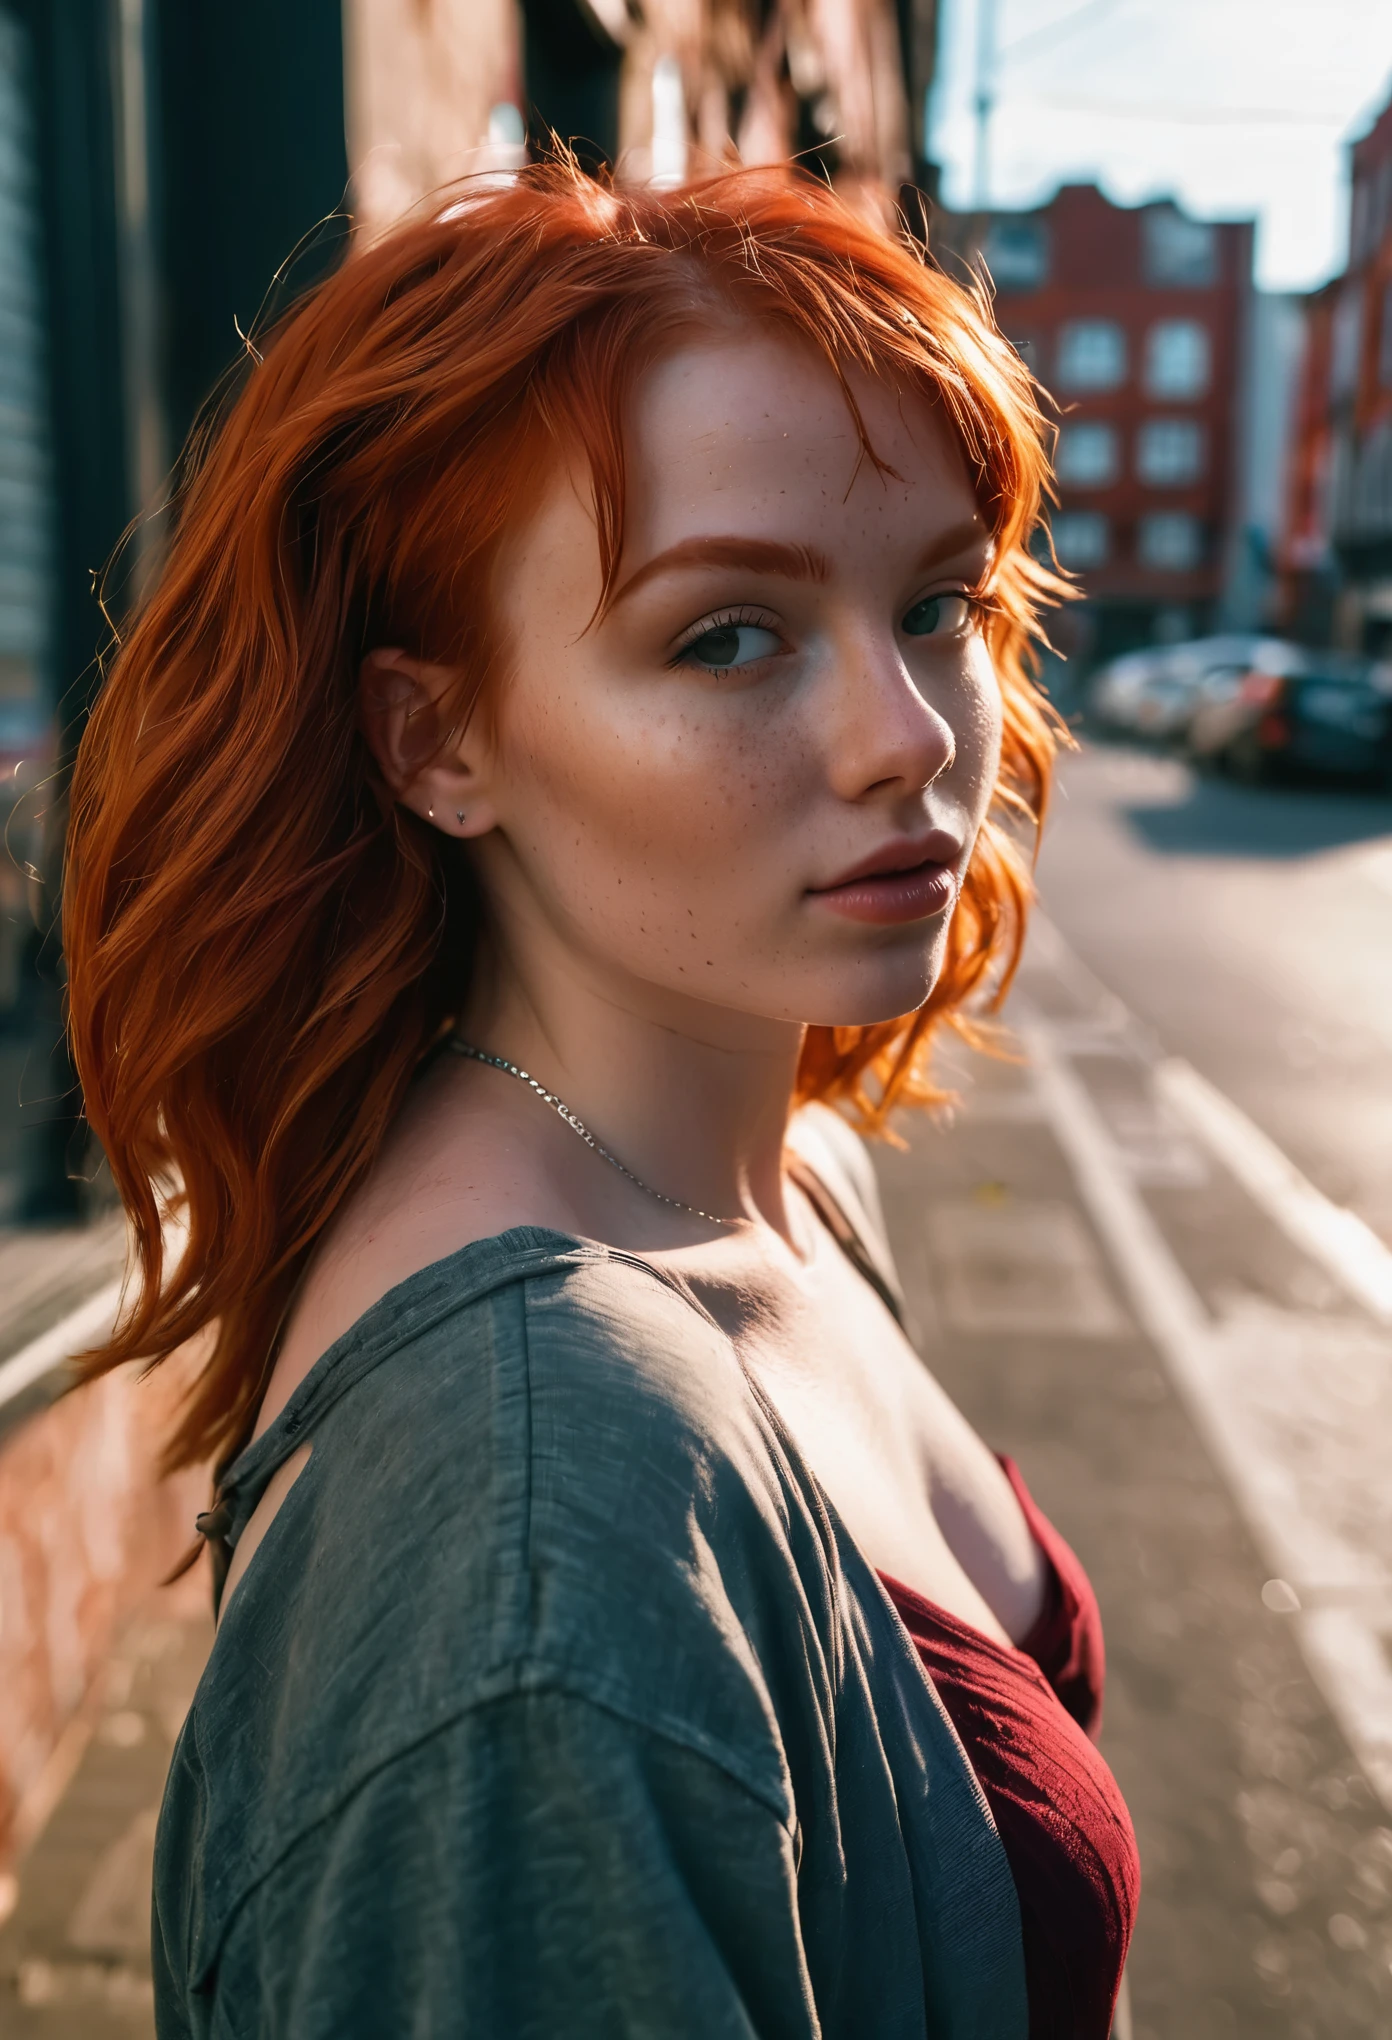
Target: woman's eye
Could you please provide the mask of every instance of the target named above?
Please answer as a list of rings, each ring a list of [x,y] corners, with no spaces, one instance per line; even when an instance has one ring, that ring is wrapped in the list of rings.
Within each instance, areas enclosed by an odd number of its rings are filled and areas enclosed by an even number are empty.
[[[902,627],[907,635],[947,637],[961,634],[970,624],[973,614],[973,603],[968,596],[958,593],[949,593],[926,598],[913,606],[904,617]]]
[[[764,627],[747,624],[728,624],[709,629],[688,644],[681,653],[681,660],[696,663],[709,670],[720,671],[744,666],[776,653],[782,643],[774,632]]]

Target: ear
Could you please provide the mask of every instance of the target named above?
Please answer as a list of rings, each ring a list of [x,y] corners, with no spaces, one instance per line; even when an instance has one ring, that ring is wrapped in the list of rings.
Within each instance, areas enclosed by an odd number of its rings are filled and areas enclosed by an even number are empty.
[[[359,684],[361,727],[385,779],[398,801],[445,833],[459,838],[483,835],[497,825],[490,790],[490,753],[481,726],[472,723],[466,730],[451,729],[445,721],[449,702],[457,697],[458,669],[419,661],[396,647],[371,651],[362,662]]]

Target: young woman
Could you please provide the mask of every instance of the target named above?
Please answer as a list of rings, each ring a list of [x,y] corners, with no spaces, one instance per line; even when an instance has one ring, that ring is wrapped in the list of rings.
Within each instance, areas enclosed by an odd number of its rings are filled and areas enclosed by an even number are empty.
[[[556,167],[472,195],[360,252],[276,333],[186,495],[165,573],[98,701],[76,774],[67,912],[74,1036],[89,1109],[132,1217],[144,1286],[101,1364],[162,1356],[204,1334],[207,1359],[172,1456],[220,1461],[218,1501],[200,1527],[229,1564],[215,1650],[175,1757],[158,1839],[155,1942],[159,2033],[171,2036],[758,2036],[758,2040],[1105,2040],[1134,1912],[1138,1871],[1126,1809],[1092,1742],[1103,1668],[1095,1603],[1073,1557],[930,1377],[906,1340],[860,1126],[932,1094],[922,1065],[933,1027],[1009,974],[1028,893],[1017,839],[1043,810],[1052,738],[1023,661],[1052,577],[1032,552],[1047,469],[1030,381],[978,301],[795,177],[747,174],[673,195],[614,194]],[[166,1266],[160,1219],[178,1190],[188,1243]]]

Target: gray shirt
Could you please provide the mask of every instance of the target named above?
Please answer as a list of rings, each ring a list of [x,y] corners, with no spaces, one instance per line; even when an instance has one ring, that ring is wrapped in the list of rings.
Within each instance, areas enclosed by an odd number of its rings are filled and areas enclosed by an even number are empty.
[[[236,1460],[224,1485],[234,1542],[275,1470],[306,1440],[313,1449],[231,1600],[170,1770],[156,1854],[154,1947],[158,2035],[257,2040],[463,2040],[1025,2040],[1027,2018],[1018,1911],[1009,1867],[975,1776],[895,1611],[732,1344],[688,1291],[640,1259],[552,1231],[523,1228],[474,1243],[398,1285],[321,1357],[272,1426]]]

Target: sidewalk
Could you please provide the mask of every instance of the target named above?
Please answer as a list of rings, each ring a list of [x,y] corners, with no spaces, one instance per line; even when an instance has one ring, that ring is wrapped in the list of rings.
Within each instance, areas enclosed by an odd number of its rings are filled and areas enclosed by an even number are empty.
[[[60,1769],[70,1771],[56,1804],[9,1887],[14,1909],[0,1931],[0,2031],[7,2040],[153,2040],[150,1970],[150,1885],[155,1825],[169,1758],[212,1640],[206,1576],[201,1566],[183,1583],[153,1594],[122,1632],[88,1703],[69,1729]]]
[[[84,1228],[0,1230],[0,1441],[24,1418],[51,1400],[61,1385],[61,1377],[53,1377],[16,1395],[5,1393],[5,1364],[122,1272],[125,1255],[125,1224],[118,1213]]]
[[[198,1473],[159,1483],[154,1465],[179,1386],[176,1361],[143,1383],[128,1369],[63,1395],[70,1379],[63,1354],[104,1335],[124,1257],[124,1227],[119,1219],[71,1231],[0,1233],[0,1893],[0,2033],[8,2040],[99,2040],[152,2035],[149,1970],[149,1885],[154,1823],[170,1753],[211,1641],[206,1574],[201,1566],[172,1589],[157,1587],[187,1543],[207,1485]]]

